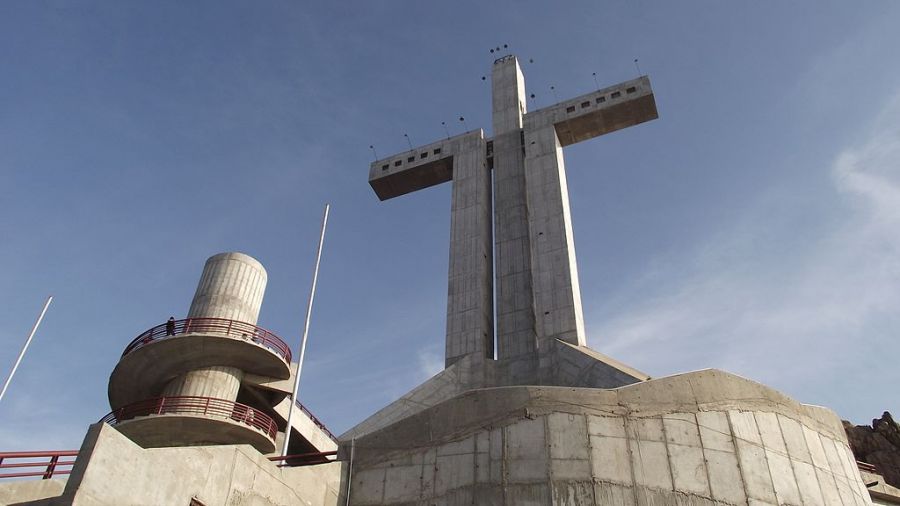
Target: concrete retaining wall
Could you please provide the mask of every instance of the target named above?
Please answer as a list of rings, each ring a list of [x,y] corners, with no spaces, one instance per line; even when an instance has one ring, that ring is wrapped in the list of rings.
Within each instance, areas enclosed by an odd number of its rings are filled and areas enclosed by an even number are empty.
[[[193,497],[206,506],[268,505],[285,506],[299,504],[321,506],[337,506],[341,475],[341,463],[292,468],[280,468],[248,445],[145,449],[135,444],[107,424],[95,424],[88,432],[63,493],[60,497],[23,504],[42,505],[167,505],[188,505]],[[22,501],[31,499],[21,496]]]
[[[719,371],[701,371],[609,390],[540,387],[514,387],[478,390],[461,396],[356,441],[350,503],[358,505],[392,504],[481,505],[572,505],[595,504],[628,505],[871,505],[837,416],[824,408],[802,405],[765,386]]]

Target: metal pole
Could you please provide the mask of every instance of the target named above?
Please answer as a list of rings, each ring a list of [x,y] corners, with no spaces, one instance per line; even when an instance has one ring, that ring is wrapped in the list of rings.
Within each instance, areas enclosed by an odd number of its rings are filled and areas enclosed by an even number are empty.
[[[351,440],[351,446],[349,463],[348,468],[348,474],[346,492],[346,501],[345,506],[350,506],[350,497],[352,481],[352,467],[354,458],[355,446],[355,436]]]
[[[19,365],[25,354],[35,334],[37,329],[41,322],[49,306],[52,301],[53,297],[49,296],[46,301],[40,314],[37,320],[33,326],[27,339],[11,371],[8,376],[0,394],[0,401],[3,398]]]
[[[284,457],[287,455],[290,438],[292,419],[298,391],[308,335],[312,308],[314,299],[321,256],[330,205],[326,203],[323,216],[316,258],[310,293],[308,300],[304,329],[302,336],[295,381],[291,397],[291,404],[289,408],[287,423],[285,434],[284,443],[281,456]]]

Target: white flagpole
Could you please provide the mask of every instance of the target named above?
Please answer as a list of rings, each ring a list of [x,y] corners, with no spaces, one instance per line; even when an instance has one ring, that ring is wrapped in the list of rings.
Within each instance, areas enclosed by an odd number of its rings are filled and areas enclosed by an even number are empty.
[[[307,309],[304,328],[302,336],[295,381],[290,403],[283,447],[281,455],[283,457],[287,455],[291,431],[293,414],[297,397],[307,341],[313,303],[316,287],[321,255],[324,239],[330,205],[326,203],[323,216],[312,282],[310,293],[308,300]]]
[[[25,343],[12,369],[7,378],[0,394],[0,399],[1,401],[10,384],[13,377],[25,354],[49,306],[52,301],[53,297],[49,296],[46,301],[40,314],[37,320],[33,326]]]

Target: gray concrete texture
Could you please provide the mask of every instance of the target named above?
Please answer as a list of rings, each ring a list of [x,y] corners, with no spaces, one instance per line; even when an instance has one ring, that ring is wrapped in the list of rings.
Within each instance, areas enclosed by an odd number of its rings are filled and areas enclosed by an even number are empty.
[[[112,505],[154,506],[167,505],[189,505],[194,498],[207,506],[284,506],[300,504],[320,506],[336,506],[339,502],[342,472],[342,462],[305,467],[281,468],[247,445],[146,449],[142,448],[103,423],[93,425],[86,436],[71,474],[61,491],[57,485],[50,487],[55,494],[46,499],[32,500],[20,495],[21,502],[11,503],[38,506],[74,505],[79,506]]]
[[[215,255],[207,259],[188,313],[188,318],[221,318],[245,322],[256,325],[267,282],[267,274],[261,263],[248,255],[237,252],[227,252]]]
[[[511,387],[471,391],[354,441],[354,459],[352,465],[351,504],[518,505],[571,505],[594,504],[627,505],[871,505],[838,417],[826,409],[798,403],[768,387],[721,371],[707,370],[658,379],[611,390],[546,387]]]
[[[860,470],[860,474],[863,481],[866,485],[874,505],[900,505],[900,489],[892,486],[886,483],[884,477],[881,475],[866,471]]]
[[[373,432],[450,399],[471,389],[518,385],[568,386],[590,388],[615,388],[650,379],[647,375],[589,348],[577,346],[557,340],[549,354],[550,358],[549,366],[540,371],[532,366],[530,355],[512,359],[483,362],[470,355],[445,369],[392,403],[373,414],[340,436],[340,440],[345,441]]]
[[[495,61],[492,70],[492,139],[470,133],[409,150],[370,164],[369,183],[382,200],[453,180],[445,368],[470,355],[474,362],[496,358],[503,363],[493,374],[508,374],[506,378],[496,378],[495,384],[533,384],[552,377],[550,370],[561,361],[555,355],[557,339],[582,348],[586,345],[584,323],[562,147],[658,117],[650,84],[646,76],[528,113],[524,77],[516,58],[510,54]],[[496,299],[496,351],[492,348]]]
[[[65,477],[44,480],[14,481],[7,479],[0,482],[0,505],[6,506],[7,505],[27,503],[44,499],[57,497],[62,494],[66,483]]]
[[[233,367],[244,371],[244,383],[249,375],[255,383],[271,384],[288,379],[292,372],[282,358],[267,348],[240,337],[198,333],[178,335],[157,341],[137,349],[121,358],[110,377],[108,394],[112,408],[116,409],[130,403],[159,396],[170,382],[178,383],[176,378],[191,370],[205,370],[219,366]],[[284,391],[289,393],[292,384]]]
[[[445,366],[449,366],[464,356],[473,355],[484,358],[493,358],[493,258],[492,235],[491,175],[485,157],[486,149],[483,132],[476,130],[371,163],[369,176],[370,184],[382,201],[437,184],[452,180],[450,253],[446,326]]]
[[[158,340],[135,349],[120,360],[110,377],[109,397],[112,410],[137,402],[158,397],[196,396],[235,402],[240,394],[241,402],[272,416],[281,428],[285,426],[290,400],[286,398],[293,385],[292,378],[296,367],[265,346],[246,337],[218,334],[214,331],[195,331]],[[266,271],[258,261],[243,253],[221,253],[207,259],[191,305],[189,317],[231,319],[256,324],[267,280]],[[257,428],[231,420],[228,416],[177,413],[142,417],[120,422],[117,426],[123,433],[145,447],[182,446],[210,444],[251,444],[264,454],[274,451],[276,441]],[[294,440],[306,451],[330,451],[336,447],[335,442],[304,413],[295,407]]]
[[[267,281],[267,272],[257,260],[243,253],[229,252],[212,256],[206,262],[188,313],[188,318],[220,318],[256,324]],[[171,381],[163,390],[163,396],[199,396],[236,401],[244,371],[239,368],[218,364],[214,366],[186,371]]]

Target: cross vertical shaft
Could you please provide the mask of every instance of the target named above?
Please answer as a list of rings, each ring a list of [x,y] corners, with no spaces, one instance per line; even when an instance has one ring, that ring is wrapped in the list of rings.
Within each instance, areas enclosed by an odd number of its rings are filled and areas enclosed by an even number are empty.
[[[497,306],[498,360],[521,358],[525,362],[515,368],[525,375],[530,370],[536,344],[535,323],[531,297],[532,282],[527,204],[525,198],[525,180],[523,170],[522,128],[526,102],[524,78],[515,57],[509,56],[496,61],[492,70],[494,200]]]

